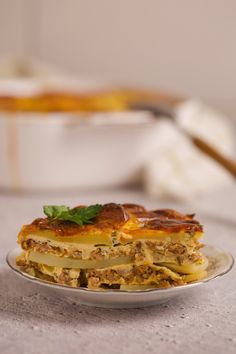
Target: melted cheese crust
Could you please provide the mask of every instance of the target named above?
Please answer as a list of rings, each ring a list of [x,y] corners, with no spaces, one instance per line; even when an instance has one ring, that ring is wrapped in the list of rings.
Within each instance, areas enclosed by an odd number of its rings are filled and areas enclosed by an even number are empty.
[[[64,242],[111,244],[115,238],[122,243],[132,242],[137,239],[142,238],[154,238],[165,237],[166,235],[187,234],[193,235],[202,234],[202,227],[197,220],[194,219],[193,215],[189,215],[181,214],[175,211],[167,209],[152,211],[148,211],[141,206],[128,204],[119,204],[112,203],[104,205],[96,217],[93,224],[80,226],[74,223],[66,221],[44,219],[40,218],[35,220],[31,224],[23,226],[18,237],[20,244],[27,235],[41,235],[52,239]]]

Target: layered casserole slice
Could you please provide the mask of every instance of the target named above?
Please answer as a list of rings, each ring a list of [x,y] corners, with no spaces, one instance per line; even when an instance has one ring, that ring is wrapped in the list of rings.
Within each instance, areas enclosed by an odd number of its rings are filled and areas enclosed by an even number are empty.
[[[194,215],[187,215],[168,209],[148,211],[143,206],[132,204],[120,204],[111,203],[86,207],[80,206],[72,209],[62,206],[52,206],[46,207],[45,211],[48,217],[35,219],[31,224],[23,226],[18,236],[18,240],[23,252],[17,259],[17,264],[27,273],[40,278],[58,283],[75,287],[84,286],[92,289],[111,288],[133,290],[154,287],[167,287],[181,285],[200,279],[205,276],[208,263],[207,259],[199,250],[202,246],[200,239],[203,234],[203,229],[199,222],[194,219]]]

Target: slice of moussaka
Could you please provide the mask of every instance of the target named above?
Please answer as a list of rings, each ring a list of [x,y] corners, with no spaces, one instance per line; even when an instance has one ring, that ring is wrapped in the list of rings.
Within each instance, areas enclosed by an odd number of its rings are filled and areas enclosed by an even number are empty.
[[[207,259],[199,250],[203,246],[200,242],[203,232],[203,228],[193,215],[186,215],[170,209],[166,209],[147,211],[143,206],[132,204],[120,204],[110,203],[103,205],[79,206],[71,209],[65,206],[44,206],[44,212],[48,217],[35,219],[31,224],[23,226],[18,237],[18,241],[23,251],[17,259],[17,264],[26,272],[36,277],[69,286],[76,287],[82,286],[92,289],[107,289],[111,288],[127,290],[137,290],[155,287],[160,288],[181,285],[198,280],[205,276],[208,263]]]

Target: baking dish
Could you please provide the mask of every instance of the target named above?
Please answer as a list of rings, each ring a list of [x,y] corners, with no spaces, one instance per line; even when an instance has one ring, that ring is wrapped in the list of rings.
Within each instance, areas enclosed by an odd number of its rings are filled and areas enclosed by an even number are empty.
[[[5,189],[26,190],[37,190],[66,189],[111,186],[119,185],[133,181],[144,161],[145,156],[144,151],[145,142],[155,124],[149,113],[143,112],[86,113],[86,118],[83,117],[83,113],[78,114],[60,113],[48,113],[44,114],[34,113],[12,113],[0,112],[0,187]]]

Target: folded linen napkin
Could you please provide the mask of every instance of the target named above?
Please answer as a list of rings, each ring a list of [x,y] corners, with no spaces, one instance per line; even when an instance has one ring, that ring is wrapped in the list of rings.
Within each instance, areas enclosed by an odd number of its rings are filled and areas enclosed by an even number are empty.
[[[221,166],[210,157],[198,150],[185,135],[178,130],[173,122],[164,119],[159,122],[158,128],[156,131],[156,142],[151,154],[150,154],[144,169],[144,183],[146,191],[153,196],[162,197],[168,197],[189,200],[201,195],[214,191],[235,182],[232,176]],[[223,115],[216,112],[201,102],[196,100],[190,100],[182,103],[176,108],[176,118],[179,124],[185,129],[204,139],[226,156],[234,156],[234,148],[235,133],[228,119]]]

